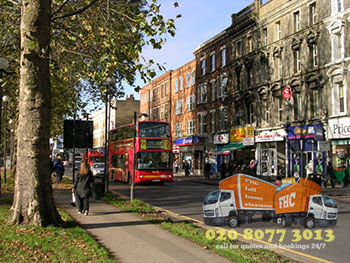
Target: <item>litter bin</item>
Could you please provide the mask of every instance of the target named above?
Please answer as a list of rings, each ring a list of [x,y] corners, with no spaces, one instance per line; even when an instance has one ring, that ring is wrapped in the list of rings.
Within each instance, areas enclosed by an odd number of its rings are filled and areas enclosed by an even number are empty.
[[[94,178],[94,182],[92,186],[92,197],[94,200],[98,200],[105,195],[104,194],[105,180],[104,175],[97,175],[92,178]]]

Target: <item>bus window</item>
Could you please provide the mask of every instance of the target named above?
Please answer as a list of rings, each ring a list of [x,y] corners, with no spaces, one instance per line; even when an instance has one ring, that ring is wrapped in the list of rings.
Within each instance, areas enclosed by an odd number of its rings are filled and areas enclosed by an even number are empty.
[[[141,170],[144,169],[150,169],[154,170],[161,169],[172,169],[171,154],[170,152],[139,152],[137,155],[137,168]]]
[[[162,137],[166,138],[170,137],[170,133],[169,124],[167,123],[156,123],[144,122],[140,122],[139,125],[139,133],[141,137],[151,137],[155,138],[158,137]]]
[[[118,159],[117,155],[112,155],[111,158],[112,166],[113,168],[117,168],[118,166]]]

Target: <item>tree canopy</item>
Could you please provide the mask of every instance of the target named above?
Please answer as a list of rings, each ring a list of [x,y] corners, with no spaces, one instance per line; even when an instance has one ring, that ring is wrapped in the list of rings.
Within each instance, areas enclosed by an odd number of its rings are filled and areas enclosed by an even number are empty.
[[[88,94],[91,98],[100,99],[108,91],[105,82],[107,77],[115,76],[120,86],[122,80],[132,85],[135,81],[135,76],[138,72],[143,80],[151,79],[155,74],[151,67],[155,61],[143,59],[142,54],[143,49],[147,44],[159,50],[165,42],[163,36],[167,34],[175,35],[174,19],[165,20],[160,13],[160,6],[156,0],[139,0],[135,1],[119,0],[0,0],[0,15],[4,15],[0,29],[9,36],[1,35],[0,44],[4,46],[0,54],[16,62],[19,69],[18,110],[17,162],[15,190],[11,222],[15,224],[58,225],[62,223],[54,203],[51,181],[49,153],[49,142],[50,132],[58,132],[63,116],[84,106],[83,94]],[[121,93],[117,86],[110,88],[108,92],[117,96]],[[17,21],[20,13],[21,21]],[[6,92],[10,93],[9,87]]]
[[[151,59],[145,59],[142,55],[143,48],[149,45],[159,50],[166,41],[165,36],[175,36],[175,19],[180,17],[180,15],[173,19],[165,19],[160,12],[160,5],[157,0],[52,0],[50,66],[52,93],[51,136],[55,137],[62,133],[62,121],[64,117],[82,109],[86,106],[87,101],[96,103],[103,100],[106,89],[105,78],[114,76],[118,84],[109,91],[114,97],[123,96],[122,82],[126,83],[138,90],[134,83],[137,75],[146,82],[155,76],[155,67],[160,70],[165,69]],[[4,19],[0,20],[0,57],[6,57],[10,62],[12,71],[17,73],[5,87],[4,93],[9,94],[15,103],[18,96],[18,88],[20,41],[19,29],[21,6],[21,0],[0,0],[0,16]],[[12,112],[16,112],[17,108],[13,107]],[[177,2],[174,2],[174,7],[178,6]]]

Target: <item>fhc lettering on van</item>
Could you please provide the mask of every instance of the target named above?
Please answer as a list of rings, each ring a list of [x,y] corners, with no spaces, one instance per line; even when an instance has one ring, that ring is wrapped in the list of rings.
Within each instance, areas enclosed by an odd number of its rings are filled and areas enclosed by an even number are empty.
[[[279,199],[279,208],[283,208],[294,207],[295,203],[295,201],[292,201],[292,199],[295,200],[296,194],[296,192],[293,192],[289,194],[281,197]]]

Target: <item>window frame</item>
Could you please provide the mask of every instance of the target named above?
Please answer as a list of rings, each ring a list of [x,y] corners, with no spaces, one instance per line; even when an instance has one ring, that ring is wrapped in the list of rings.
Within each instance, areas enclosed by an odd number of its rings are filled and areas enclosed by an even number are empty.
[[[220,51],[221,57],[221,67],[225,67],[227,63],[226,58],[226,46],[222,47],[221,47]]]
[[[299,32],[301,29],[300,13],[300,11],[299,10],[293,13],[293,21],[294,33]]]
[[[309,5],[309,22],[310,26],[316,24],[317,22],[317,17],[316,2],[314,2]]]
[[[281,40],[281,23],[282,22],[278,21],[275,23],[276,29],[276,41]]]

